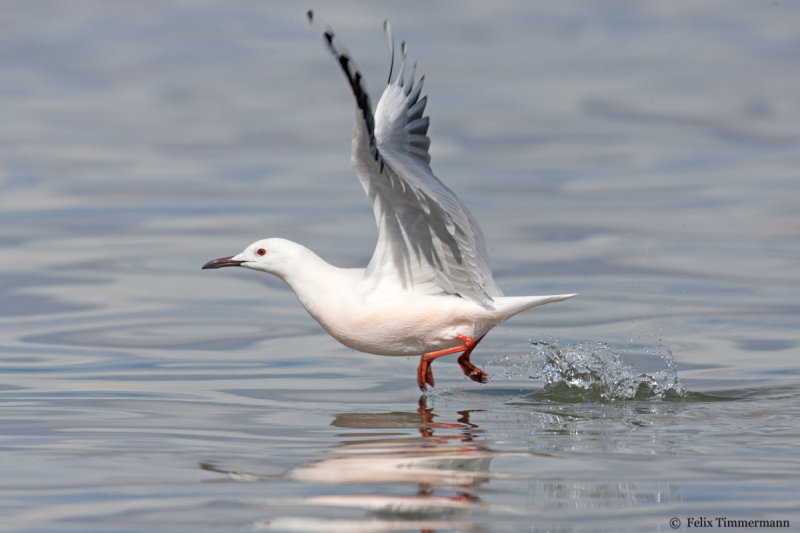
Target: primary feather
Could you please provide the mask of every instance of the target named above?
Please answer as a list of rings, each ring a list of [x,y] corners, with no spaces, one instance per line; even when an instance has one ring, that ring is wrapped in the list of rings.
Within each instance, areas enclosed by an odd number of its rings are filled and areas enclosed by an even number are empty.
[[[357,110],[351,152],[352,166],[372,205],[378,229],[377,245],[367,268],[367,276],[376,286],[385,283],[398,283],[410,290],[431,295],[444,294],[458,295],[490,308],[494,298],[503,295],[493,281],[482,232],[466,205],[435,176],[430,166],[428,127],[430,119],[424,114],[428,98],[422,94],[424,77],[416,77],[415,69],[406,74],[407,53],[403,44],[400,70],[393,79],[394,49],[390,26],[385,24],[392,57],[389,81],[374,112],[361,74],[354,66],[350,57],[336,46],[334,33],[330,30],[325,32],[326,41],[347,79],[355,98]]]

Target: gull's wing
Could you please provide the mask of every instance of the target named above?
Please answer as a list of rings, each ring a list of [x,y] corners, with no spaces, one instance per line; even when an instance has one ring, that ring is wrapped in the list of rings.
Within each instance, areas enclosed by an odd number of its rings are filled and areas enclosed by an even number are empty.
[[[455,294],[490,307],[493,297],[502,295],[493,280],[481,230],[465,204],[433,174],[430,165],[428,129],[429,119],[424,114],[427,96],[420,96],[424,77],[416,78],[413,68],[410,76],[405,73],[406,53],[402,45],[402,65],[394,79],[390,68],[389,81],[373,114],[369,98],[360,72],[353,67],[350,56],[337,50],[332,30],[325,31],[326,41],[348,80],[356,101],[357,109],[351,156],[353,168],[372,204],[378,228],[377,244],[365,275],[378,286],[385,283],[428,294]],[[394,67],[394,47],[389,26],[385,25]]]

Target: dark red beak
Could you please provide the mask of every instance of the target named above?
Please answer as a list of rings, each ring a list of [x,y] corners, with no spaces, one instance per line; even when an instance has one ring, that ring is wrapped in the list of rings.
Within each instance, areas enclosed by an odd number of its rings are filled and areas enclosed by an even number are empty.
[[[237,260],[233,260],[233,256],[230,256],[211,260],[202,266],[202,269],[215,269],[225,267],[236,266],[240,266],[244,261]]]

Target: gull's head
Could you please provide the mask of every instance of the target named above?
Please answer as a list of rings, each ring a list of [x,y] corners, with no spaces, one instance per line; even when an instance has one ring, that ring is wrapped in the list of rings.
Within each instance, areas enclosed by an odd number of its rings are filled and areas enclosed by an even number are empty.
[[[286,268],[303,248],[303,247],[294,242],[278,238],[270,238],[257,241],[251,244],[243,251],[236,255],[212,260],[203,265],[202,269],[214,269],[233,266],[239,266],[274,274],[281,275]]]

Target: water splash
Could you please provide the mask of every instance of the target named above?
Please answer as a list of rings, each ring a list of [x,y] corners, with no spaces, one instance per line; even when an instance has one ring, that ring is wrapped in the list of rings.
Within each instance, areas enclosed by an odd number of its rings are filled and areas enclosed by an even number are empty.
[[[660,347],[646,350],[649,354],[657,356],[664,361],[666,368],[653,374],[639,372],[632,366],[621,359],[621,353],[602,343],[560,344],[547,341],[533,341],[531,345],[534,358],[524,369],[519,363],[509,365],[506,375],[510,378],[512,372],[519,376],[521,370],[529,374],[530,379],[544,380],[546,386],[536,397],[564,402],[639,400],[651,399],[674,400],[686,398],[687,391],[678,378],[676,365],[670,351]]]

